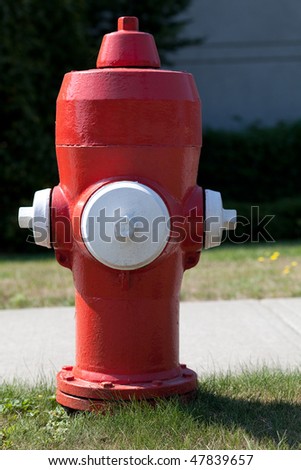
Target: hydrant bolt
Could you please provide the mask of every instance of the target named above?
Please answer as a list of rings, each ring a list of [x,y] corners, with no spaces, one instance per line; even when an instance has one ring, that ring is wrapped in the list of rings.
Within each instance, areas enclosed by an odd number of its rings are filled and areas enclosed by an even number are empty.
[[[103,388],[107,389],[109,388],[113,388],[114,386],[112,382],[104,382],[101,384]]]

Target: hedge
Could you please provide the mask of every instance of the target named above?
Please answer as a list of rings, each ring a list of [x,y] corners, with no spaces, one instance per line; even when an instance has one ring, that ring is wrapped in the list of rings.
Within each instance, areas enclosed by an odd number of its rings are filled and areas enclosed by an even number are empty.
[[[274,127],[261,127],[254,125],[240,132],[209,130],[205,131],[204,136],[198,182],[212,188],[222,191],[225,200],[230,199],[242,202],[262,203],[266,202],[271,203],[284,198],[295,198],[301,196],[301,186],[300,182],[301,168],[301,120],[293,123],[285,123],[281,122]]]
[[[255,207],[259,207],[259,222],[266,216],[274,216],[265,227],[275,241],[301,238],[301,121],[291,123],[281,122],[273,127],[263,127],[254,125],[240,132],[213,130],[208,130],[204,132],[203,146],[198,178],[198,183],[206,188],[216,190],[222,193],[225,208],[236,208],[238,212],[239,222],[236,232],[236,241],[242,240],[241,236],[244,232],[247,239],[264,241],[263,235],[258,235],[258,224]],[[244,226],[245,218],[249,220],[248,224]]]
[[[285,198],[274,201],[262,203],[254,203],[256,202],[245,203],[238,201],[226,201],[225,206],[237,209],[238,221],[237,228],[234,235],[230,234],[231,240],[236,243],[249,242],[257,243],[266,241],[270,242],[293,239],[301,239],[301,196],[294,198]]]

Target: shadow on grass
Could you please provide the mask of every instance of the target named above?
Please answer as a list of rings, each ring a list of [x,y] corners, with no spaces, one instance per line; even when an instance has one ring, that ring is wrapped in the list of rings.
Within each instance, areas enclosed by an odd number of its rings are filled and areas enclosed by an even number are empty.
[[[189,403],[180,405],[183,411],[190,414],[196,422],[210,425],[217,424],[232,430],[236,428],[242,428],[250,435],[257,440],[268,439],[272,440],[277,447],[284,443],[291,449],[300,449],[301,443],[301,405],[294,404],[282,401],[277,401],[266,403],[259,400],[251,400],[231,398],[199,389],[195,400]]]

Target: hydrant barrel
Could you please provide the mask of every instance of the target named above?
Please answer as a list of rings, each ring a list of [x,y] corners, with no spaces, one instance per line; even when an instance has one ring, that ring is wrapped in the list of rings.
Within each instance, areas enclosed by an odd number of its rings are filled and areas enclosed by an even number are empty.
[[[57,377],[57,401],[66,407],[85,410],[102,407],[107,400],[151,398],[190,393],[197,389],[197,375],[179,361],[179,295],[184,271],[197,265],[202,249],[220,244],[222,230],[235,225],[235,214],[222,208],[221,199],[210,191],[205,192],[196,183],[201,145],[201,104],[192,74],[160,69],[160,61],[154,39],[151,35],[138,30],[138,18],[124,16],[118,20],[118,31],[105,35],[97,59],[97,68],[85,71],[73,71],[65,75],[57,100],[56,131],[56,150],[60,182],[51,192],[49,207],[51,245],[60,264],[72,270],[75,288],[76,328],[76,357],[74,365],[63,367]],[[208,215],[218,211],[219,223],[211,227],[203,222],[208,198]],[[29,212],[23,210],[21,214],[22,226],[30,225]]]

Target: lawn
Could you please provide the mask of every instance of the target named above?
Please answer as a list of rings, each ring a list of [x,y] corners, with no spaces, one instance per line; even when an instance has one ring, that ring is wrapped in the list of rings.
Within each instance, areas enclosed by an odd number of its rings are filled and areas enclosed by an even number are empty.
[[[198,300],[239,299],[252,298],[256,299],[280,297],[296,297],[301,296],[301,242],[290,243],[258,244],[223,246],[206,251],[202,253],[200,262],[196,269],[191,269],[185,273],[181,295],[181,300]]]
[[[13,384],[0,386],[0,449],[204,449],[301,449],[301,376],[299,372],[284,373],[280,371],[269,371],[264,369],[257,372],[246,372],[238,376],[225,375],[207,377],[200,381],[197,398],[189,403],[183,403],[175,398],[160,401],[156,404],[134,402],[115,406],[110,412],[104,414],[86,413],[79,413],[70,416],[56,402],[54,396],[54,388],[48,385],[38,385],[34,387]]]
[[[181,300],[205,300],[280,297],[286,297],[301,296],[301,242],[290,243],[256,244],[230,246],[226,245],[203,252],[198,266],[185,273],[181,293]],[[1,255],[0,260],[0,308],[15,308],[70,305],[74,304],[74,293],[72,275],[70,271],[60,266],[56,261],[53,253],[48,253],[43,256],[27,257]]]

